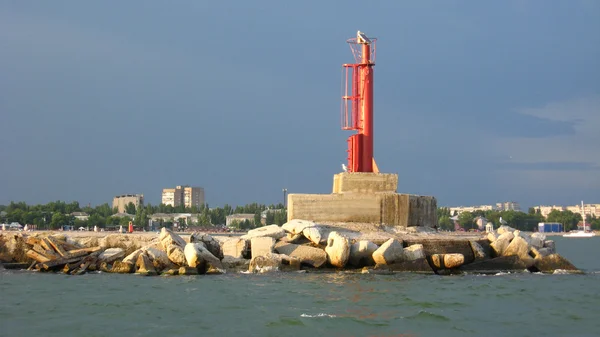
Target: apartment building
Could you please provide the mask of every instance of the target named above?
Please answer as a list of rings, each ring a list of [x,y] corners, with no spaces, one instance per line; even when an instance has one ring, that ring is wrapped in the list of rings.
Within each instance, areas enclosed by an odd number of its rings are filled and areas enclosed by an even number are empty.
[[[166,205],[170,205],[173,207],[177,207],[182,205],[185,207],[192,207],[194,206],[199,207],[205,203],[205,195],[203,187],[192,187],[185,185],[187,186],[176,186],[176,188],[167,188],[163,189],[162,194],[161,202]]]
[[[117,208],[119,213],[125,213],[125,208],[129,203],[133,203],[136,208],[144,205],[144,198],[143,194],[124,194],[122,195],[114,196],[112,205],[113,209]]]

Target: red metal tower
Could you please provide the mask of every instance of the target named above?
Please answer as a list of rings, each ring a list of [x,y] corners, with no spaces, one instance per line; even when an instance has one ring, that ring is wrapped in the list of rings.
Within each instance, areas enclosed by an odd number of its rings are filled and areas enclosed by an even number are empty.
[[[345,82],[342,99],[342,129],[359,131],[348,138],[348,172],[378,172],[373,155],[373,68],[375,64],[376,38],[369,38],[359,30],[356,37],[347,40],[355,59],[356,64],[343,64],[343,74]]]

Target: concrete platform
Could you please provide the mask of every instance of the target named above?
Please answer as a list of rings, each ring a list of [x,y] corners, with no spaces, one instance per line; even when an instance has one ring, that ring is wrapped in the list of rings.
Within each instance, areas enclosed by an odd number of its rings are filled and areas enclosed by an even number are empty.
[[[353,173],[343,172],[338,174],[334,175],[333,189],[333,193],[367,193],[390,192],[396,192],[398,184],[398,174],[380,173]]]
[[[374,223],[395,226],[409,227],[414,226],[427,226],[432,227],[437,225],[437,202],[434,197],[402,194],[388,192],[386,193],[342,193],[325,195],[315,194],[288,194],[288,220],[295,219],[303,219],[318,222],[355,222]]]

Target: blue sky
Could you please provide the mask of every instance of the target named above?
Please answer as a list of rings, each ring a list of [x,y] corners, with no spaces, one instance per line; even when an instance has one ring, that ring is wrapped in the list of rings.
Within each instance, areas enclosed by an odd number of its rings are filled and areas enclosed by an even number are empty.
[[[385,1],[346,1],[343,5],[320,1],[105,1],[93,3],[77,1],[3,1],[0,6],[0,123],[2,130],[0,177],[0,205],[16,199],[39,204],[59,199],[93,205],[111,201],[114,194],[141,193],[153,204],[159,203],[161,188],[184,184],[204,186],[209,205],[281,202],[284,186],[291,193],[330,193],[333,176],[345,161],[346,138],[351,134],[339,129],[341,64],[353,61],[346,40],[360,30],[379,39],[375,75],[375,157],[382,172],[399,173],[399,192],[437,196],[439,205],[487,204],[514,199],[524,205],[600,202],[600,2],[590,1],[421,1],[417,2]]]

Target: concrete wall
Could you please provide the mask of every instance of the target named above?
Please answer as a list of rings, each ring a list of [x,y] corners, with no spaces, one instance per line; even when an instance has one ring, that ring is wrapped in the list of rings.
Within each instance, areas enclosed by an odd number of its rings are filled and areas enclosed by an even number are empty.
[[[434,197],[412,195],[393,193],[338,193],[329,195],[311,194],[288,194],[288,220],[295,219],[303,219],[318,222],[359,222],[378,223],[393,226],[437,226],[437,203]]]
[[[388,192],[396,192],[398,183],[398,174],[378,173],[367,173],[359,172],[353,173],[343,172],[338,174],[334,175],[333,189],[333,193],[365,193]]]

